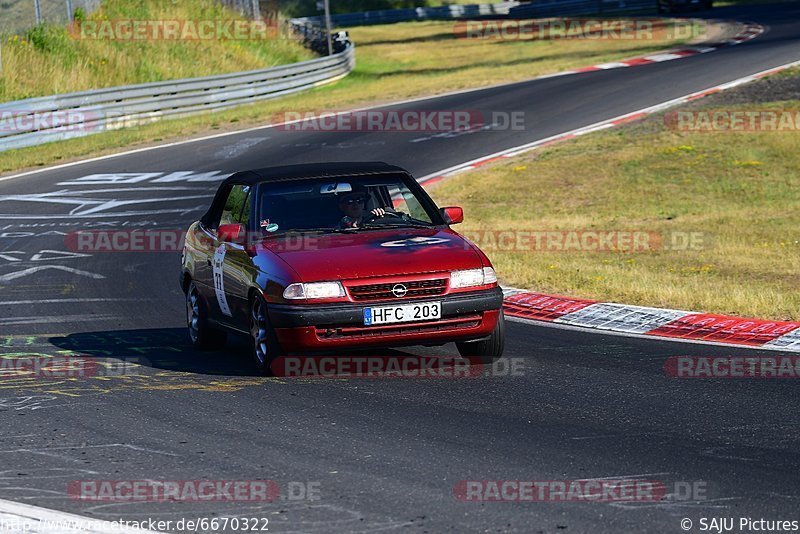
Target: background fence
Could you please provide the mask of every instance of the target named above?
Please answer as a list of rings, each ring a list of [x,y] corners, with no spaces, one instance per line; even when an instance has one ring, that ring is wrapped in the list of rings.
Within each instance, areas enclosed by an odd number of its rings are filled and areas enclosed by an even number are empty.
[[[218,0],[224,5],[233,10],[238,12],[242,15],[255,19],[261,17],[261,11],[260,0]]]
[[[20,33],[42,22],[57,24],[64,24],[70,22],[76,9],[80,9],[89,14],[99,8],[101,0],[1,0],[0,5],[0,34],[7,33]],[[219,0],[219,2],[242,15],[251,18],[258,18],[262,16],[262,7],[272,8],[278,4],[273,0]]]
[[[437,7],[424,7],[404,9],[368,11],[367,12],[332,15],[331,20],[334,27],[347,27],[424,20],[445,20],[469,18],[508,18],[519,19],[563,16],[641,14],[651,14],[657,12],[657,0],[546,0],[521,3],[517,1],[509,1],[492,4],[456,5]],[[293,23],[298,25],[319,26],[324,24],[323,18],[319,16],[292,19]]]
[[[657,0],[552,0],[550,1],[537,1],[518,5],[509,9],[509,18],[522,19],[552,17],[569,17],[591,15],[601,15],[605,16],[629,14],[652,14],[657,12]]]
[[[436,7],[423,7],[403,9],[369,11],[365,12],[331,15],[331,22],[336,27],[345,27],[380,24],[422,20],[447,20],[465,18],[474,18],[509,15],[509,9],[520,4],[516,1],[510,1],[493,4],[455,5]],[[324,24],[323,18],[319,16],[292,19],[292,24],[320,26]]]
[[[70,21],[71,14],[79,8],[89,13],[97,9],[100,4],[100,0],[37,0],[3,0],[0,4],[0,34],[7,33],[20,33],[34,26],[39,22],[46,22],[56,24],[65,24]],[[37,20],[37,3],[39,7]]]

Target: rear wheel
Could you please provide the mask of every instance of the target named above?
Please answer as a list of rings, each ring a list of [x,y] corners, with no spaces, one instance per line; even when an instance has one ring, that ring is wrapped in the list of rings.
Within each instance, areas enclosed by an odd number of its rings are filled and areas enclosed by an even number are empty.
[[[268,376],[272,374],[271,367],[272,362],[282,354],[275,332],[269,322],[266,303],[261,295],[255,295],[251,301],[250,314],[250,327],[251,349],[256,367],[261,374]]]
[[[501,309],[498,319],[498,321],[491,335],[487,338],[479,341],[461,342],[456,343],[459,352],[462,357],[468,359],[472,363],[477,363],[489,365],[496,361],[502,356],[504,348],[504,315]]]
[[[225,343],[227,337],[225,332],[209,326],[208,319],[208,312],[205,302],[202,298],[197,287],[194,282],[190,282],[186,296],[187,325],[190,343],[196,348],[203,350],[218,348],[222,347]]]

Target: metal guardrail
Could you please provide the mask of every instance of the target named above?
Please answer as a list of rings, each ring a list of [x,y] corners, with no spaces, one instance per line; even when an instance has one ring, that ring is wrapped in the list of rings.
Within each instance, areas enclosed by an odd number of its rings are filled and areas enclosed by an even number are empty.
[[[549,1],[537,1],[524,3],[509,9],[508,17],[514,19],[523,19],[553,17],[566,17],[590,15],[594,16],[599,15],[606,16],[626,14],[651,14],[657,12],[657,0],[551,0]]]
[[[334,27],[345,27],[425,20],[448,20],[466,18],[501,16],[505,17],[512,7],[519,5],[518,1],[508,1],[492,4],[454,5],[435,7],[423,7],[403,9],[382,10],[332,15],[331,20]],[[321,26],[324,22],[320,16],[291,19],[292,24],[299,25]]]
[[[350,73],[355,65],[355,49],[349,42],[342,51],[331,56],[266,69],[203,77],[142,84],[20,100],[0,104],[0,151],[32,146],[156,121],[168,116],[178,116],[216,110],[290,94],[334,81]]]

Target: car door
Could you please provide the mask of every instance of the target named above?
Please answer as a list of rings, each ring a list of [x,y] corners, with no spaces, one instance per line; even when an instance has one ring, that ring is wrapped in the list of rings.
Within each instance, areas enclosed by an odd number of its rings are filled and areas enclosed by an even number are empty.
[[[231,299],[236,293],[236,286],[230,274],[233,263],[230,256],[244,249],[243,245],[222,242],[219,238],[218,231],[220,225],[240,223],[243,209],[250,188],[243,184],[233,184],[225,195],[225,200],[219,213],[205,230],[209,239],[209,245],[207,249],[206,266],[209,282],[207,300],[211,317],[215,321],[240,329],[243,327],[235,321],[234,309],[231,305]]]
[[[202,223],[196,224],[192,235],[191,246],[187,247],[187,252],[190,256],[186,260],[186,264],[191,263],[192,267],[191,271],[193,279],[204,299],[208,302],[214,298],[213,291],[213,281],[211,259],[214,253],[214,248],[216,236],[216,232]]]

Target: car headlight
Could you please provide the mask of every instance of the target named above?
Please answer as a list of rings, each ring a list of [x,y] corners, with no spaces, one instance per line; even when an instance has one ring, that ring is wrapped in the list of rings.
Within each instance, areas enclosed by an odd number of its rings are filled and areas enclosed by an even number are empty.
[[[290,300],[301,299],[311,299],[334,298],[345,296],[345,292],[341,282],[294,283],[288,286],[283,293],[283,297]]]
[[[492,284],[497,282],[496,274],[493,268],[489,267],[472,269],[456,271],[452,271],[450,275],[450,287],[454,289]]]

